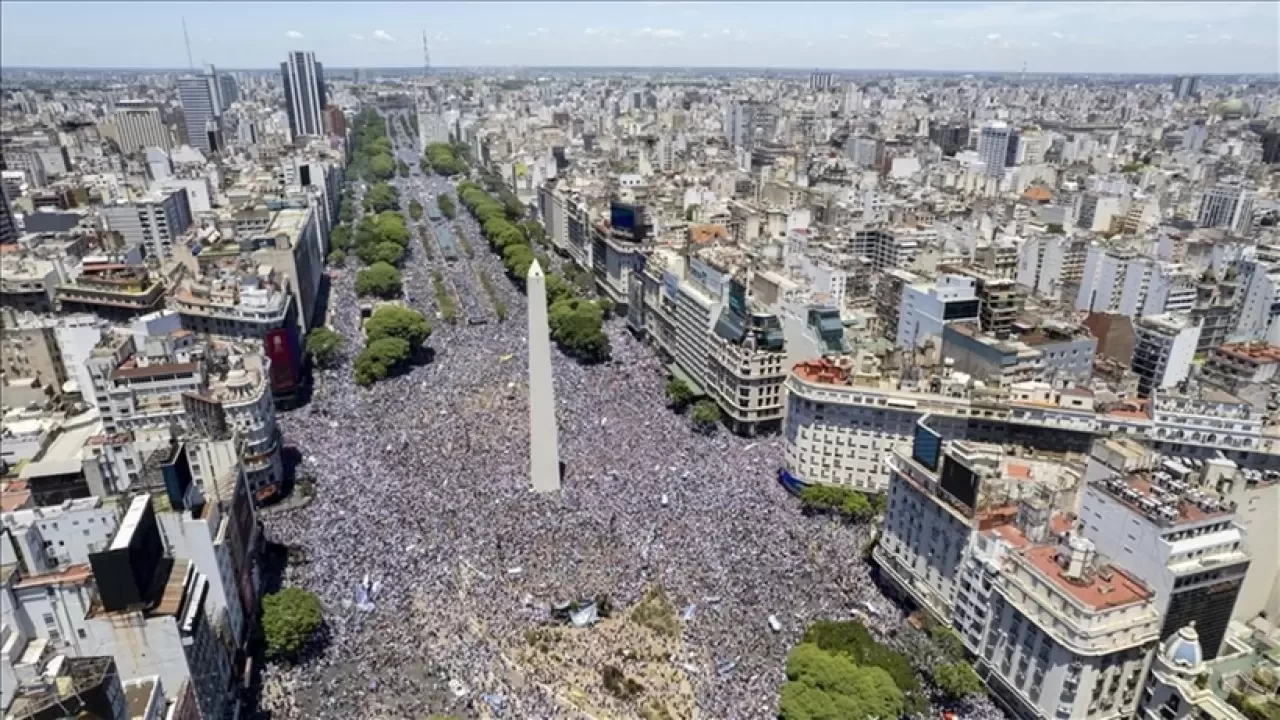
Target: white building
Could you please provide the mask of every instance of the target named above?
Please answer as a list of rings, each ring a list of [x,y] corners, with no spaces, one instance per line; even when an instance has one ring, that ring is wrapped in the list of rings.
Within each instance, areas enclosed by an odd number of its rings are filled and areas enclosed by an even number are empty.
[[[1236,309],[1235,329],[1238,339],[1263,340],[1280,346],[1280,267],[1259,259],[1242,261],[1240,279],[1244,287],[1243,295]]]
[[[961,275],[942,274],[935,281],[924,283],[914,283],[904,287],[898,318],[896,345],[902,348],[916,348],[922,346],[931,336],[940,343],[944,325],[956,322],[978,322],[980,302],[976,294],[976,279]]]
[[[55,572],[60,568],[87,563],[90,554],[105,549],[114,535],[119,522],[121,512],[114,502],[104,505],[101,497],[67,499],[59,505],[16,510],[0,514],[0,524],[12,540],[19,557],[29,573]]]
[[[145,248],[148,255],[160,261],[173,259],[173,241],[189,228],[192,222],[192,211],[186,189],[175,189],[155,193],[139,199],[101,208],[101,213],[108,229],[121,234],[127,243],[136,243]]]
[[[1178,264],[1157,260],[1128,251],[1093,245],[1089,247],[1075,303],[1075,309],[1101,313],[1125,315],[1131,317],[1157,315],[1190,310],[1195,306],[1197,275]]]
[[[1250,564],[1244,532],[1235,520],[1235,509],[1229,504],[1192,488],[1187,468],[1164,461],[1151,450],[1129,440],[1104,440],[1096,445],[1086,472],[1089,483],[1081,497],[1079,515],[1083,535],[1093,541],[1101,553],[1120,562],[1151,588],[1163,622],[1160,639],[1168,638],[1190,622],[1195,622],[1208,658],[1216,657],[1234,610],[1235,603]]]
[[[1251,227],[1253,218],[1254,191],[1237,181],[1224,180],[1205,190],[1202,194],[1197,215],[1197,225],[1206,228],[1223,228],[1237,235],[1246,235]]]
[[[1018,139],[1018,130],[1001,121],[994,121],[982,127],[977,144],[978,155],[985,166],[985,174],[994,177],[1004,176],[1005,167],[1013,165],[1016,158]]]
[[[1134,323],[1134,350],[1131,369],[1139,376],[1139,390],[1145,396],[1149,396],[1153,390],[1169,388],[1187,379],[1190,375],[1199,338],[1200,325],[1194,324],[1186,314],[1165,314],[1139,318]]]

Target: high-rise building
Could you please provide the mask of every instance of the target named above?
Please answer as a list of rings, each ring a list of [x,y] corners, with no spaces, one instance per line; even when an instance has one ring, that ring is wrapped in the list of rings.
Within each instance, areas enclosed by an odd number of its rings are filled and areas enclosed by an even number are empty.
[[[809,88],[813,90],[823,91],[831,89],[834,85],[834,75],[830,72],[815,71],[810,75]]]
[[[333,105],[327,105],[324,109],[324,114],[323,123],[325,132],[331,136],[346,137],[346,121],[342,110],[339,106]]]
[[[220,100],[220,106],[222,111],[228,110],[231,104],[239,99],[239,93],[238,84],[235,78],[229,74],[223,74],[218,77]]]
[[[960,121],[930,125],[930,140],[940,147],[944,156],[953,157],[958,151],[968,147],[970,127],[967,122]]]
[[[16,242],[18,236],[16,224],[11,205],[7,192],[2,184],[0,184],[0,245]]]
[[[222,109],[221,90],[213,66],[207,66],[204,75],[181,77],[177,80],[178,95],[183,109],[188,142],[193,147],[207,153],[218,152],[222,147],[220,122]]]
[[[1124,566],[1152,589],[1163,620],[1160,639],[1166,639],[1194,621],[1206,658],[1212,659],[1218,654],[1250,563],[1245,534],[1236,520],[1236,506],[1193,489],[1192,469],[1177,462],[1168,462],[1146,447],[1130,439],[1110,439],[1095,444],[1086,472],[1089,483],[1081,495],[1079,516],[1083,535],[1096,544],[1099,553],[1124,562]]]
[[[324,136],[323,108],[327,105],[322,65],[315,61],[314,53],[305,51],[294,51],[289,53],[287,61],[281,64],[281,70],[284,99],[291,133],[294,138],[306,136]]]
[[[1017,155],[1018,137],[1018,130],[1001,121],[996,121],[982,127],[978,142],[978,151],[980,159],[985,163],[986,173],[994,177],[1002,177],[1005,168],[1013,165]]]
[[[1280,128],[1273,128],[1266,131],[1262,134],[1262,144],[1263,148],[1262,161],[1265,164],[1280,164]]]
[[[148,147],[159,147],[167,152],[171,148],[171,144],[168,131],[164,124],[159,107],[144,101],[121,101],[116,104],[115,116],[121,151],[125,153],[134,153]]]
[[[1202,194],[1197,219],[1197,225],[1204,228],[1223,228],[1239,236],[1247,233],[1252,224],[1253,204],[1254,192],[1239,181],[1224,180],[1205,190]]]
[[[1174,79],[1172,87],[1175,99],[1179,100],[1191,98],[1198,96],[1200,80],[1200,76],[1179,76]]]

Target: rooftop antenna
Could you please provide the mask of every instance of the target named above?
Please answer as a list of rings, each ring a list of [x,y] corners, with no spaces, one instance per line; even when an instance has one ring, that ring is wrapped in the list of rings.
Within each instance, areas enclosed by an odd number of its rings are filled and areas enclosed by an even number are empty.
[[[427,35],[424,29],[422,32],[422,40],[424,59],[424,78],[430,75],[430,67],[431,67]]]
[[[194,63],[193,63],[189,37],[185,20],[185,16],[182,19],[182,24],[189,69],[194,70]]]

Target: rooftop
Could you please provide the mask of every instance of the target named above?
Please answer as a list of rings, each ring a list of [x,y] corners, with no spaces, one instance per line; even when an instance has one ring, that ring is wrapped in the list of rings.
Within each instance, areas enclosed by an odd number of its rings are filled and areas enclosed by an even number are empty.
[[[1059,562],[1059,548],[1051,545],[1038,545],[1022,550],[1019,554],[1027,563],[1047,578],[1062,591],[1093,610],[1105,610],[1145,601],[1152,597],[1153,592],[1137,579],[1120,569],[1104,566],[1077,579],[1070,577]]]
[[[197,373],[200,367],[199,363],[192,362],[186,363],[162,363],[137,366],[135,358],[130,358],[112,373],[112,380],[127,379],[139,379],[167,375],[187,375]]]
[[[1227,343],[1218,347],[1216,352],[1261,364],[1280,363],[1280,346],[1263,343]]]

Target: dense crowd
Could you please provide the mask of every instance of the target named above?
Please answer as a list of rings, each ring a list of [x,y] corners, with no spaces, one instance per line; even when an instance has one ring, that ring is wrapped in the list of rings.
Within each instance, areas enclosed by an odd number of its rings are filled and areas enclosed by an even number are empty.
[[[670,661],[689,676],[703,718],[766,718],[775,715],[786,655],[812,620],[865,612],[878,635],[891,639],[905,619],[878,591],[860,555],[868,530],[829,519],[807,517],[774,479],[782,458],[777,438],[745,439],[722,432],[708,439],[664,407],[662,368],[656,356],[612,321],[613,361],[585,368],[552,351],[565,478],[561,493],[538,496],[529,490],[524,300],[511,296],[509,321],[481,326],[435,326],[432,361],[364,391],[353,384],[349,366],[318,373],[313,402],[280,418],[286,443],[302,453],[300,472],[316,478],[316,499],[303,509],[268,516],[268,538],[302,550],[309,561],[291,569],[291,580],[317,593],[325,604],[329,640],[314,657],[296,667],[269,666],[262,704],[277,718],[421,718],[430,712],[525,719],[579,716],[563,689],[539,683],[514,660],[528,630],[547,620],[552,604],[606,594],[616,609],[629,607],[651,586],[661,585],[682,612],[685,654]],[[359,321],[348,270],[335,279],[331,323],[359,349]],[[406,290],[426,311],[432,295],[422,252],[406,271]],[[964,713],[965,717],[999,716],[985,703]],[[474,224],[463,224],[473,243],[482,243]]]

